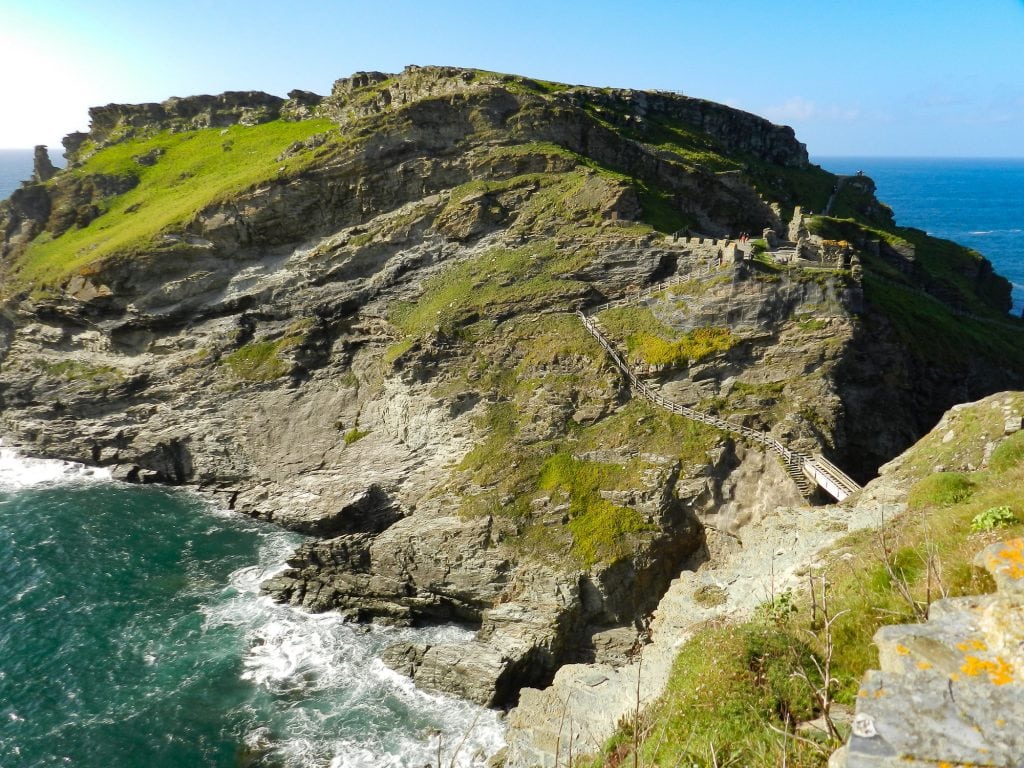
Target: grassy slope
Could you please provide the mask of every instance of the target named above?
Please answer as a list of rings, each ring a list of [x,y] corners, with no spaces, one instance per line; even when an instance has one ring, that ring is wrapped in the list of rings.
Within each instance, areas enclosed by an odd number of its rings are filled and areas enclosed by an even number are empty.
[[[842,613],[834,628],[833,674],[839,679],[834,695],[838,702],[852,705],[863,673],[878,664],[871,638],[878,626],[920,621],[930,602],[945,593],[951,596],[992,591],[993,585],[985,572],[973,566],[974,555],[994,539],[1024,535],[1024,431],[1001,441],[984,470],[934,473],[934,467],[981,466],[986,444],[1003,434],[1003,412],[987,403],[961,412],[950,422],[957,439],[944,443],[944,432],[932,433],[912,448],[896,471],[909,481],[908,511],[887,525],[884,534],[864,530],[840,540],[826,569],[831,615]],[[701,628],[680,653],[663,697],[640,718],[641,746],[638,763],[644,766],[738,766],[773,768],[786,762],[791,766],[823,767],[834,745],[823,740],[820,748],[780,736],[780,731],[818,714],[809,683],[821,685],[810,655],[824,656],[824,636],[819,622],[812,623],[809,596],[786,593],[765,604],[753,619],[739,624],[713,623]],[[624,725],[594,765],[632,765],[633,724]],[[973,522],[988,511],[1007,506],[1017,521],[990,531],[979,531]],[[1024,392],[1011,395],[1016,414],[1024,410]]]
[[[471,339],[474,352],[457,378],[444,386],[453,393],[470,388],[485,394],[491,402],[478,426],[487,437],[463,459],[456,477],[462,499],[461,512],[467,516],[492,515],[517,529],[517,544],[523,551],[562,567],[586,567],[597,562],[614,562],[634,550],[637,540],[656,531],[636,510],[609,502],[600,492],[636,489],[638,476],[655,467],[643,458],[618,463],[580,458],[585,453],[599,449],[633,453],[639,448],[690,463],[703,460],[717,437],[714,430],[655,409],[636,399],[592,424],[575,424],[571,416],[555,410],[556,428],[552,437],[537,439],[530,430],[536,425],[538,399],[583,403],[610,394],[593,386],[607,386],[604,352],[571,314],[551,314],[533,318],[516,317],[497,324],[484,321],[464,328],[463,338]],[[565,519],[538,512],[531,502],[548,498],[547,509],[565,505]],[[424,301],[431,306],[430,291]]]
[[[614,341],[624,342],[630,358],[650,365],[684,367],[689,363],[696,363],[716,354],[726,352],[737,343],[738,339],[726,327],[701,327],[685,333],[680,333],[658,320],[647,305],[612,308],[599,314],[599,319]]]
[[[975,251],[950,241],[933,238],[918,230],[893,226],[883,229],[850,219],[815,217],[810,228],[825,238],[856,243],[877,239],[897,250],[914,254],[913,279],[884,258],[861,252],[864,270],[863,285],[866,300],[887,317],[896,333],[914,355],[926,364],[941,363],[968,366],[980,357],[1020,370],[1024,369],[1024,321],[1007,315],[999,309],[1006,287],[999,278],[985,277],[980,280],[970,277],[976,274],[983,257]]]
[[[313,153],[307,152],[279,161],[278,157],[291,143],[337,129],[326,119],[297,122],[276,121],[249,127],[237,125],[224,129],[216,128],[176,133],[165,132],[146,138],[125,141],[100,150],[71,174],[80,177],[96,174],[138,177],[139,185],[126,193],[104,200],[102,215],[85,228],[74,228],[54,239],[45,233],[34,241],[16,265],[16,282],[35,286],[52,285],[87,266],[114,254],[136,251],[150,246],[160,233],[182,227],[204,207],[228,199],[262,182],[295,173],[311,161]],[[132,159],[154,151],[163,152],[152,166],[143,165]]]

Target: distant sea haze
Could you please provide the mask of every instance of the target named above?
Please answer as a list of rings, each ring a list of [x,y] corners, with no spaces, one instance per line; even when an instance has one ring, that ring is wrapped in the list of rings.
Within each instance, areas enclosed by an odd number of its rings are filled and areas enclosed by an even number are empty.
[[[33,171],[33,149],[0,149],[0,200],[5,199],[15,190],[19,187],[21,182],[30,178]],[[49,151],[52,162],[59,167],[66,165],[61,149],[51,149]]]
[[[833,173],[852,174],[862,170],[876,181],[879,199],[894,208],[898,224],[920,228],[936,236],[956,241],[979,251],[993,263],[997,271],[1013,283],[1013,313],[1019,315],[1024,309],[1024,251],[1021,247],[1024,223],[1024,159],[875,158],[867,157],[817,157],[814,161]],[[0,150],[0,199],[6,198],[31,176],[33,151],[29,149]],[[59,151],[51,149],[50,154],[55,164],[64,165]]]

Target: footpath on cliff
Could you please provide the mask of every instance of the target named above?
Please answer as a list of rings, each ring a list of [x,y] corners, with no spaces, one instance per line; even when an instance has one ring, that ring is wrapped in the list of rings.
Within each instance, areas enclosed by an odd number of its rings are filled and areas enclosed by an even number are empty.
[[[574,313],[591,310],[627,360],[660,394],[810,454],[823,453],[860,482],[930,429],[949,406],[1024,384],[1024,325],[1004,319],[1011,287],[980,254],[898,225],[867,177],[848,180],[835,194],[828,216],[802,216],[800,210],[824,210],[838,179],[812,163],[791,129],[729,107],[676,94],[567,85],[455,67],[410,67],[398,74],[362,72],[336,82],[330,94],[238,92],[92,109],[90,131],[66,137],[67,170],[38,165],[36,177],[0,204],[0,435],[25,453],[100,464],[125,481],[189,486],[231,509],[304,533],[309,538],[265,589],[277,599],[308,609],[390,624],[463,623],[479,630],[471,643],[389,648],[387,661],[423,687],[506,708],[587,660],[606,665],[608,688],[629,689],[629,672],[616,672],[636,639],[635,627],[679,578],[656,624],[649,674],[665,674],[674,642],[661,626],[688,632],[691,621],[730,581],[745,588],[720,610],[738,609],[768,590],[798,564],[790,539],[825,543],[844,512],[809,510],[782,464],[739,438],[633,398],[621,376]],[[739,234],[754,234],[750,249],[736,259]],[[641,294],[644,301],[609,308],[614,299]],[[698,565],[701,584],[679,574]]]

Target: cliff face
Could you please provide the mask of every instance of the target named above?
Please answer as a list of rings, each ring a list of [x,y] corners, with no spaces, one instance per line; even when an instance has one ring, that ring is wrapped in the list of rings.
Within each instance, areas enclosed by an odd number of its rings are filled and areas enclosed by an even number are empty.
[[[481,627],[469,647],[393,648],[388,659],[422,683],[494,704],[513,701],[522,685],[542,685],[565,660],[617,657],[633,640],[626,626],[653,606],[673,576],[702,551],[701,517],[727,529],[745,524],[776,502],[800,502],[781,465],[718,432],[636,401],[572,312],[664,283],[663,289],[598,315],[620,348],[672,398],[768,431],[803,451],[823,450],[864,476],[918,435],[950,403],[1021,381],[1020,330],[1000,318],[1000,283],[979,256],[897,229],[869,190],[845,188],[836,193],[850,220],[798,220],[790,265],[736,253],[739,232],[781,239],[796,205],[823,211],[837,179],[812,165],[791,130],[723,106],[670,94],[572,87],[471,70],[429,67],[391,75],[363,73],[338,81],[329,97],[293,91],[288,99],[237,93],[93,110],[90,134],[68,137],[69,169],[20,190],[0,207],[4,304],[0,324],[0,433],[34,453],[106,465],[130,481],[189,484],[241,512],[265,518],[312,536],[268,591],[314,610],[338,609],[356,618],[400,622],[459,620]],[[947,350],[971,349],[975,335],[994,329],[974,352],[935,357],[913,340],[919,324],[941,327]]]

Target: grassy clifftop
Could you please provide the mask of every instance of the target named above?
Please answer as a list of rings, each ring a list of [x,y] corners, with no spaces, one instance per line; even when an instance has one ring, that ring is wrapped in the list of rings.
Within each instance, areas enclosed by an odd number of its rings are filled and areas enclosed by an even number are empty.
[[[64,189],[80,186],[94,177],[117,179],[121,188],[130,187],[127,191],[90,201],[92,221],[82,221],[61,232],[42,231],[16,259],[12,277],[20,284],[35,286],[55,285],[75,273],[110,257],[158,247],[160,235],[184,229],[205,207],[224,202],[257,185],[289,179],[316,162],[317,152],[311,147],[283,156],[288,147],[314,137],[337,138],[338,128],[325,119],[296,122],[275,121],[252,126],[237,125],[174,133],[162,130],[154,135],[129,139],[91,152],[86,159],[49,183],[57,205],[74,206],[74,200]]]
[[[445,68],[411,68],[393,77],[364,72],[338,82],[331,96],[297,95],[283,106],[264,94],[228,95],[171,100],[161,105],[111,105],[93,110],[92,132],[69,137],[70,167],[46,183],[18,191],[0,210],[6,283],[24,289],[58,289],[69,277],[116,257],[166,248],[162,234],[201,234],[200,214],[209,207],[242,200],[257,186],[277,188],[300,182],[305,172],[337,173],[339,166],[389,164],[396,140],[435,159],[485,148],[492,160],[481,175],[467,168],[450,185],[515,178],[513,167],[531,165],[530,159],[562,154],[556,164],[533,162],[540,184],[551,171],[588,168],[618,178],[636,192],[640,210],[623,215],[669,232],[689,225],[706,231],[720,226],[753,228],[772,223],[767,201],[790,206],[807,190],[826,191],[829,175],[807,164],[806,153],[788,129],[720,105],[675,95],[548,84],[511,75]],[[439,178],[428,182],[427,195],[450,186]]]

